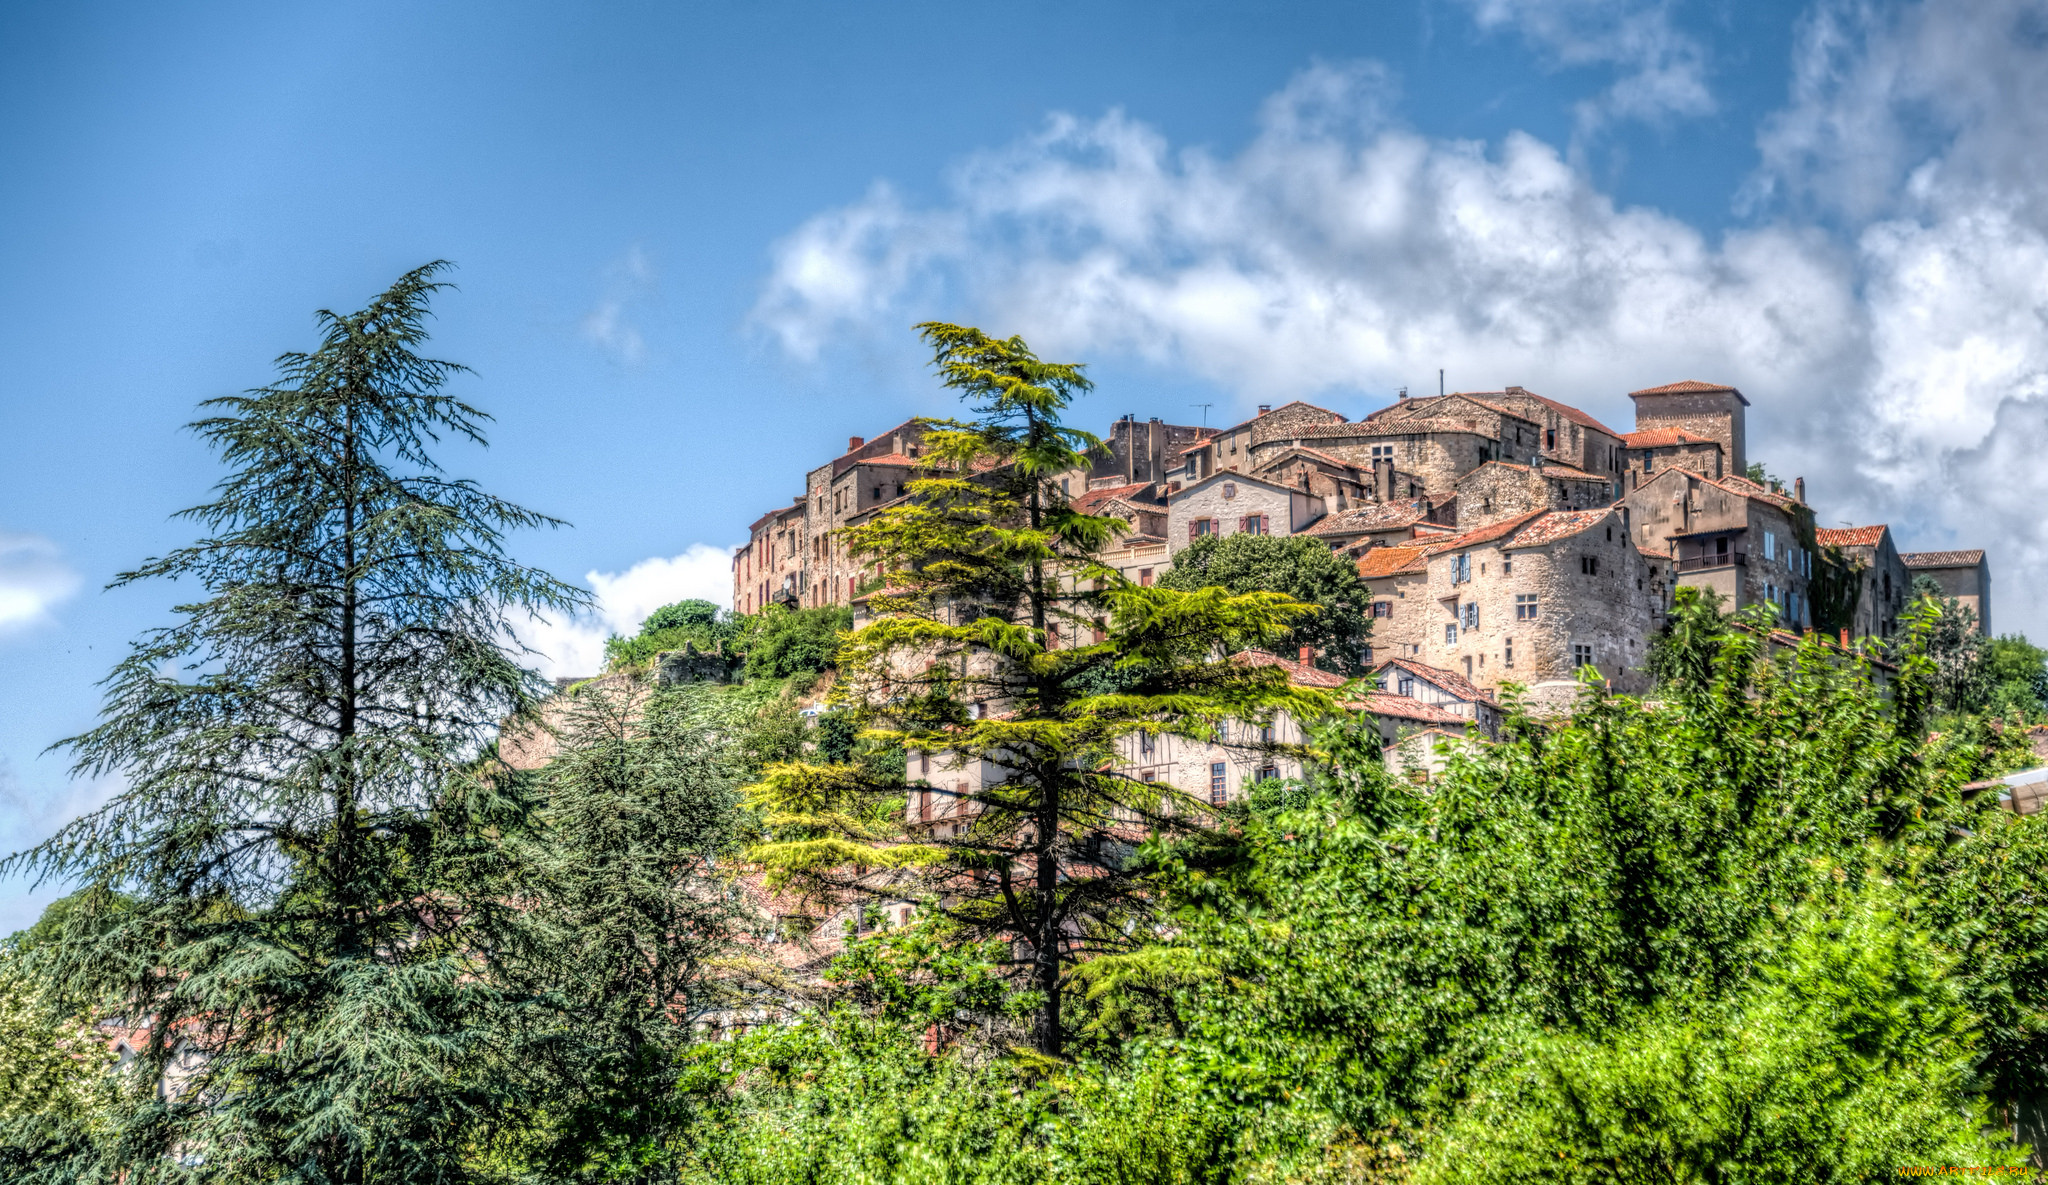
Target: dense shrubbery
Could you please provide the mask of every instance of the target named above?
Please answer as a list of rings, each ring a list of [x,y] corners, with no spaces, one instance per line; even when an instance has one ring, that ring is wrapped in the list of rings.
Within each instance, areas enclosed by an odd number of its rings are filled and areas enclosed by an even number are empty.
[[[1318,650],[1317,665],[1342,674],[1365,674],[1365,655],[1371,632],[1370,594],[1352,562],[1316,537],[1238,534],[1198,538],[1174,556],[1173,566],[1159,579],[1162,587],[1186,591],[1219,586],[1235,593],[1276,592],[1319,607],[1320,612],[1303,620],[1276,646],[1290,657],[1303,645]]]

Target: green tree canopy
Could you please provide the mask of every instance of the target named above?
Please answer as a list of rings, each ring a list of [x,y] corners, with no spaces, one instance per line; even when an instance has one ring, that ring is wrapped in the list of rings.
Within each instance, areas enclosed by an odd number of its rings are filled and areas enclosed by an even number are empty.
[[[477,1042],[490,987],[473,974],[479,934],[501,905],[473,861],[512,820],[490,795],[450,796],[450,777],[547,686],[503,643],[519,615],[582,608],[585,595],[503,554],[506,531],[557,524],[439,471],[432,448],[444,436],[482,444],[486,415],[443,389],[463,368],[418,354],[440,263],[415,269],[357,313],[319,313],[323,339],[313,352],[284,354],[276,384],[206,404],[215,413],[193,426],[229,467],[212,501],[183,513],[207,532],[200,540],[121,576],[115,586],[161,577],[192,587],[174,623],[146,634],[109,676],[101,724],[67,743],[82,774],[121,776],[125,789],[8,867],[82,882],[91,892],[51,944],[44,974],[149,1030],[139,1073],[153,1085],[177,1059],[190,1080],[130,1101],[110,1137],[80,1154],[102,1174],[154,1180],[172,1157],[205,1164],[213,1180],[446,1180],[461,1153],[448,1136],[491,1102],[493,1084],[460,1078],[454,1067]]]
[[[1303,646],[1315,649],[1317,666],[1338,673],[1357,676],[1368,672],[1365,656],[1371,634],[1370,591],[1357,573],[1356,565],[1319,540],[1304,536],[1281,537],[1240,533],[1196,539],[1174,557],[1173,567],[1159,580],[1163,587],[1188,591],[1217,586],[1234,593],[1273,592],[1318,607],[1321,611],[1300,621],[1279,643],[1291,658]]]

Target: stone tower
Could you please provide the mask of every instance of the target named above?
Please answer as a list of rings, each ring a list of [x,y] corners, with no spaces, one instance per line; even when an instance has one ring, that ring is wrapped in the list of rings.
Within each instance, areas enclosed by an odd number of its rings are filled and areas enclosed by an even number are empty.
[[[1723,450],[1725,472],[1741,475],[1746,474],[1745,411],[1750,402],[1735,387],[1689,380],[1631,392],[1635,407],[1635,431],[1665,428],[1676,429],[1717,442]]]

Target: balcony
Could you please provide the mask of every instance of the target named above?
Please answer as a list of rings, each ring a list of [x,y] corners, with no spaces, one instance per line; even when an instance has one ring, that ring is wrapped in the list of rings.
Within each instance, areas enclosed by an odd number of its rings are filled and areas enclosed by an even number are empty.
[[[1731,553],[1681,557],[1675,563],[1675,570],[1680,573],[1692,572],[1732,566],[1746,566],[1747,560],[1746,553],[1738,552]]]

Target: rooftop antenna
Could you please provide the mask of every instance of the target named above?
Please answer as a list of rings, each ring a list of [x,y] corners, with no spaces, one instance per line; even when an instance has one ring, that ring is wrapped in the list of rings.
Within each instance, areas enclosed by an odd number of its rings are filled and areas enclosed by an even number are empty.
[[[1197,403],[1188,405],[1202,409],[1202,426],[1206,428],[1206,417],[1208,409],[1212,407],[1214,403]]]

